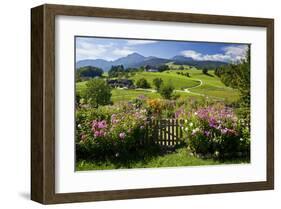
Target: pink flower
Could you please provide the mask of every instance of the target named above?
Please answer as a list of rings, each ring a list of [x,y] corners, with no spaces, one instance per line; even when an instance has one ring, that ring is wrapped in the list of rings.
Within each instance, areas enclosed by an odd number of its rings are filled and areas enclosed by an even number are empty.
[[[81,140],[84,141],[86,139],[86,135],[84,134],[81,135]]]
[[[104,120],[97,123],[99,124],[97,125],[99,129],[102,129],[107,127],[106,121]]]
[[[119,134],[119,137],[122,139],[124,139],[126,135],[123,131],[122,133]]]
[[[100,132],[99,131],[95,131],[94,134],[95,137],[99,137],[100,136]]]
[[[106,133],[102,130],[100,130],[99,133],[100,136],[104,136],[105,134]]]

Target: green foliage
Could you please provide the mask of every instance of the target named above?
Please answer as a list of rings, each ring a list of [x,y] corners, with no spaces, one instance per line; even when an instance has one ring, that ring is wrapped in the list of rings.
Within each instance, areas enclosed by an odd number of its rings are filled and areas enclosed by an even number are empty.
[[[162,65],[158,67],[158,71],[161,72],[167,71],[170,70],[169,66],[167,65]]]
[[[190,77],[190,76],[189,72],[175,72],[179,75],[186,76],[186,77]]]
[[[160,78],[155,78],[154,80],[153,78],[153,83],[155,86],[157,91],[159,91],[160,88],[163,82],[164,81]]]
[[[124,75],[125,74],[125,70],[123,65],[118,65],[116,66],[112,66],[110,70],[108,72],[108,76],[111,77],[119,77]]]
[[[216,75],[220,76],[221,80],[225,85],[239,90],[241,97],[241,102],[242,106],[250,106],[250,50],[248,50],[247,53],[246,59],[241,60],[241,62],[236,64],[231,64],[223,67],[217,70],[216,71]]]
[[[136,81],[136,87],[138,88],[142,88],[146,89],[151,87],[147,80],[144,78],[140,78],[140,79]]]
[[[90,66],[84,66],[86,67],[82,67],[77,70],[76,75],[76,81],[84,80],[82,79],[84,78],[89,78],[98,77],[102,76],[103,72],[103,70],[99,68]]]
[[[171,82],[167,82],[169,83],[163,83],[160,88],[159,91],[160,95],[164,98],[167,99],[171,99],[174,89],[174,87]]]
[[[207,68],[203,68],[202,71],[203,74],[207,74],[208,73],[208,69]]]
[[[111,100],[111,89],[109,85],[107,84],[105,80],[101,79],[91,79],[93,80],[89,80],[86,84],[85,95],[84,95],[88,102],[91,106],[92,107],[96,108],[100,105],[107,105],[111,103],[110,98]]]

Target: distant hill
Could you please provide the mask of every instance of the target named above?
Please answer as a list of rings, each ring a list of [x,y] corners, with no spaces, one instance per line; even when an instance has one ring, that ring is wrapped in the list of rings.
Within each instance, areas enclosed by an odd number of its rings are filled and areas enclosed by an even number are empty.
[[[191,57],[187,57],[179,55],[175,56],[171,58],[173,61],[186,62],[190,61],[194,61]]]
[[[173,62],[175,64],[184,65],[188,65],[200,68],[215,68],[224,65],[228,64],[228,63],[217,61],[203,61],[195,60],[189,57],[186,57],[178,55],[173,57],[169,59],[166,59],[153,56],[146,57],[137,53],[133,53],[126,56],[112,61],[108,61],[103,59],[89,59],[78,61],[76,64],[76,69],[81,68],[79,67],[91,66],[100,68],[104,70],[104,71],[108,71],[111,67],[112,66],[118,65],[122,65],[126,68],[131,67],[135,67],[135,68],[148,65],[151,66],[157,67],[165,64],[169,62]]]
[[[145,61],[146,57],[143,56],[137,53],[134,53],[130,54],[125,57],[120,58],[114,61],[113,60],[114,65],[123,65],[125,67],[131,67],[137,64],[137,63],[141,63],[141,62]]]
[[[216,68],[220,66],[226,65],[229,63],[219,61],[201,60],[195,60],[189,57],[181,56],[176,56],[171,59],[174,61],[174,64],[183,65],[188,65],[193,66],[199,68]]]
[[[82,60],[77,62],[76,65],[76,69],[80,69],[79,68],[88,66],[97,67],[103,69],[104,71],[108,69],[110,69],[111,65],[112,65],[111,62],[107,61],[103,59],[85,59],[87,60]]]

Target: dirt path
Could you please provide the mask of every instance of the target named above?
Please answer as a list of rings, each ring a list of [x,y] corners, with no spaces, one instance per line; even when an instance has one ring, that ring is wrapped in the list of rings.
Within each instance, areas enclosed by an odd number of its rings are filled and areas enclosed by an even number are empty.
[[[194,92],[191,92],[190,89],[198,88],[198,87],[202,86],[203,83],[202,80],[192,79],[192,80],[201,82],[197,85],[189,88],[187,88],[183,90],[175,90],[175,92],[181,92],[188,93],[201,96],[206,96],[206,95]]]
[[[174,90],[174,92],[178,92],[187,93],[200,96],[209,97],[215,98],[217,99],[224,100],[223,98],[212,96],[207,95],[203,94],[190,91],[192,89],[198,88],[203,85],[203,81],[199,79],[192,79],[193,81],[197,81],[201,82],[197,85],[189,88],[187,88],[183,90]],[[156,90],[151,88],[149,89],[139,88],[134,89],[137,91],[145,91],[153,93],[154,93],[158,92]],[[123,88],[118,88],[121,89],[126,90]]]
[[[183,90],[175,90],[175,92],[182,92],[189,93],[195,95],[207,97],[210,97],[215,98],[220,100],[224,100],[224,98],[212,96],[204,94],[193,92],[189,90],[192,89],[197,88],[203,85],[203,81],[199,79],[193,79],[194,81],[198,81],[201,83],[196,86],[192,86],[194,87],[187,88]]]

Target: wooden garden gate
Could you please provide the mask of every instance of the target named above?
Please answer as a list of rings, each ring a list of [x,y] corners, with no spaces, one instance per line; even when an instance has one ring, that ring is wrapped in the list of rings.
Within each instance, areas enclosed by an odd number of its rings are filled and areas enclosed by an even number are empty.
[[[173,119],[154,119],[148,121],[146,129],[147,130],[145,136],[146,140],[144,141],[148,141],[164,146],[174,146],[179,144],[182,143],[183,139],[183,120]]]

